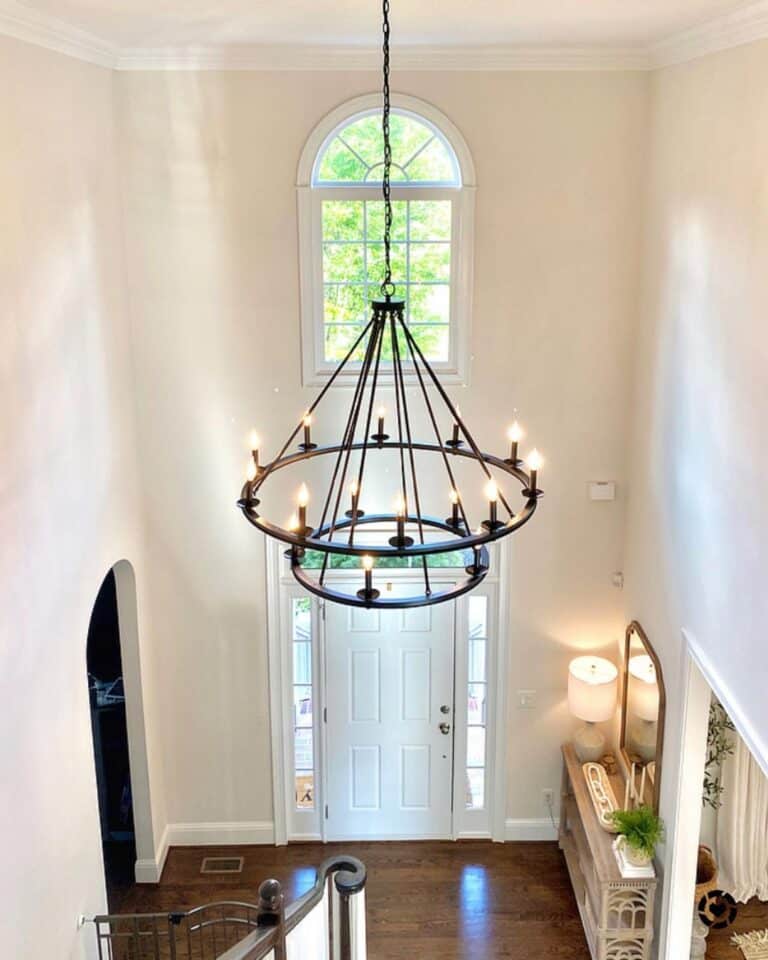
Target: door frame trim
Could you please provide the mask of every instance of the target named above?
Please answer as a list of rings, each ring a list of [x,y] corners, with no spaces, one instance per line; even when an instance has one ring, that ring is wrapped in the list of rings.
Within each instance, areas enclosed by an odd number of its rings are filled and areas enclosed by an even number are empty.
[[[284,845],[291,841],[325,840],[325,817],[319,816],[320,830],[309,833],[290,833],[290,804],[293,792],[290,749],[291,703],[288,693],[289,664],[287,639],[289,626],[286,620],[287,598],[294,594],[296,584],[285,564],[279,544],[266,537],[265,544],[267,610],[266,617],[271,747],[274,841],[276,845]],[[452,839],[487,838],[499,843],[505,840],[507,776],[506,730],[508,701],[507,691],[511,651],[509,591],[502,588],[510,582],[510,544],[503,539],[495,547],[491,572],[484,582],[492,588],[489,592],[489,649],[494,676],[488,679],[488,688],[494,699],[487,731],[486,761],[488,820],[490,830],[456,830],[455,803],[452,818]],[[321,783],[316,785],[317,809],[322,811],[325,802],[326,748],[324,723],[316,726],[318,754],[316,765]],[[313,648],[325,668],[325,632],[322,618],[314,614],[313,628],[317,641]],[[319,677],[319,715],[325,705],[325,671],[313,669],[313,674]],[[454,798],[461,765],[454,763],[453,782]],[[459,626],[459,604],[467,601],[467,597],[457,600],[454,630]],[[451,568],[440,568],[441,578],[451,579]],[[398,578],[407,578],[407,572],[401,572]],[[454,655],[454,677],[458,665]],[[313,602],[313,610],[317,612],[318,604]]]

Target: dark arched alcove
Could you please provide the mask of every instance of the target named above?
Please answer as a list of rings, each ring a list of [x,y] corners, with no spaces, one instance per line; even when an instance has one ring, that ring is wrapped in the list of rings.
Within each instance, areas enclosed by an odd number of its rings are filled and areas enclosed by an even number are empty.
[[[114,573],[111,569],[102,583],[93,608],[87,638],[87,670],[101,830],[108,898],[110,910],[118,908],[122,891],[133,883],[136,852],[126,712],[116,586]]]

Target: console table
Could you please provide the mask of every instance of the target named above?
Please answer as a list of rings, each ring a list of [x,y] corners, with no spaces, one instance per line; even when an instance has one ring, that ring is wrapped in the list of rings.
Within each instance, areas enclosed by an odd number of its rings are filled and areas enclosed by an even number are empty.
[[[591,955],[594,960],[649,960],[653,933],[653,914],[656,879],[626,879],[622,877],[612,850],[614,836],[601,828],[597,819],[580,763],[570,743],[562,747],[564,759],[559,844],[564,854]],[[624,797],[624,785],[620,776],[610,778],[617,797]]]

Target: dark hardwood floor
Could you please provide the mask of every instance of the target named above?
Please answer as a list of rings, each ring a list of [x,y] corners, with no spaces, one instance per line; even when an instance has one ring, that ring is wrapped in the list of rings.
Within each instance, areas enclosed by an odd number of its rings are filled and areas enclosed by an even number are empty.
[[[533,960],[555,958],[590,960],[562,855],[554,843],[522,843],[498,844],[474,842],[446,842],[299,844],[279,848],[263,846],[171,848],[160,885],[133,886],[116,906],[121,913],[145,912],[184,909],[217,900],[234,899],[255,902],[258,884],[272,875],[282,882],[289,901],[299,896],[314,883],[314,868],[326,857],[344,852],[359,857],[368,868],[367,901],[369,960],[398,960],[410,956],[425,960]],[[244,856],[244,870],[239,876],[214,878],[200,874],[201,859],[213,855]]]
[[[768,928],[768,903],[753,899],[744,904],[739,904],[737,919],[731,927],[720,931],[714,930],[710,932],[707,943],[707,960],[743,960],[743,954],[739,948],[730,943],[730,939],[734,933],[744,933]]]

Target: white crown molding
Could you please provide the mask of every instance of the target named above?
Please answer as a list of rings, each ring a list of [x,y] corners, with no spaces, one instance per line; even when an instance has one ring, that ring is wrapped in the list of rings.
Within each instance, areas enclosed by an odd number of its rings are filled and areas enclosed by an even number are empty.
[[[572,47],[516,46],[401,47],[393,51],[393,68],[402,71],[644,71],[672,65],[768,37],[768,0],[755,0],[736,9],[646,47],[576,46]],[[101,66],[126,71],[271,71],[380,71],[380,52],[378,48],[287,45],[204,46],[184,48],[121,48],[53,16],[42,14],[18,0],[0,0],[0,33]]]
[[[123,49],[118,53],[116,67],[120,70],[204,70],[243,71],[276,70],[299,71],[380,71],[380,52],[379,48],[311,46],[229,46],[176,49]],[[404,71],[620,71],[647,69],[648,55],[640,48],[566,47],[406,47],[392,51],[393,70]]]
[[[654,69],[685,62],[713,53],[756,41],[768,37],[768,0],[757,0],[667,38],[648,48],[649,68]]]
[[[41,13],[15,0],[0,0],[0,34],[30,43],[72,57],[107,68],[115,68],[117,55],[116,48],[91,34],[55,17]]]

